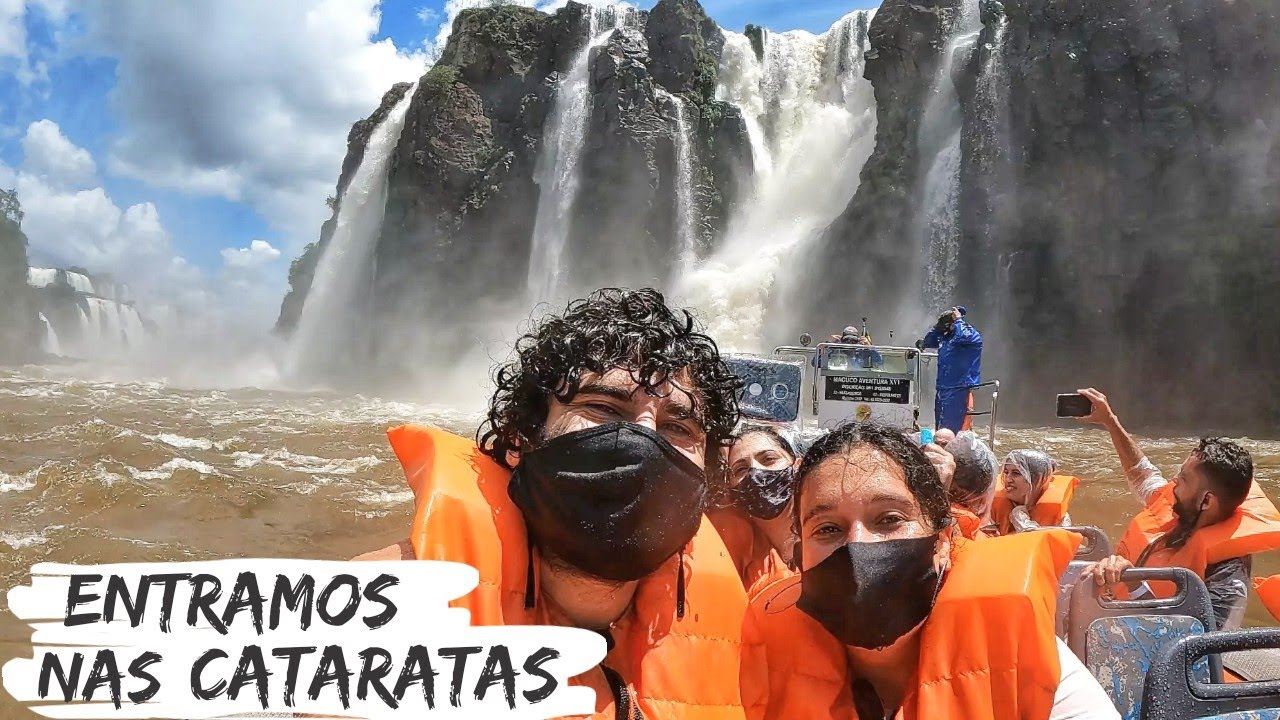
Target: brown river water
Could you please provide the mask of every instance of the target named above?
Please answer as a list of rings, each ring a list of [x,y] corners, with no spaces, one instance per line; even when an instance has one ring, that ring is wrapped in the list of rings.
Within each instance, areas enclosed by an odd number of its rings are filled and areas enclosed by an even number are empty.
[[[29,568],[37,562],[88,563],[259,558],[341,559],[393,543],[406,535],[413,499],[385,439],[385,429],[406,422],[440,425],[471,436],[479,421],[478,408],[467,411],[354,396],[247,390],[184,390],[153,383],[118,383],[78,380],[30,367],[21,371],[0,370],[0,593],[29,581]],[[1100,526],[1115,540],[1139,506],[1128,492],[1109,441],[1102,430],[1065,425],[1060,428],[1002,429],[997,439],[997,454],[1025,446],[1048,450],[1064,469],[1084,478],[1070,512],[1076,523]],[[1280,442],[1241,439],[1254,455],[1258,480],[1274,498],[1280,498]],[[0,663],[17,655],[30,657],[29,629],[11,616],[6,602],[0,601]],[[1189,437],[1140,438],[1142,448],[1170,476],[1195,442]],[[0,692],[0,719],[35,717]],[[1280,552],[1255,559],[1256,575],[1280,574]],[[1276,624],[1255,599],[1247,614],[1250,626]]]

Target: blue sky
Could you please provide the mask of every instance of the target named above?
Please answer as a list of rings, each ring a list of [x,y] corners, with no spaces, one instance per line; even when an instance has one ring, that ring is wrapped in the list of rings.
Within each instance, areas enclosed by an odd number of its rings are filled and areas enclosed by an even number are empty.
[[[183,294],[195,303],[240,302],[245,312],[270,313],[282,294],[289,261],[316,236],[344,150],[349,124],[369,112],[390,83],[415,77],[426,62],[427,50],[460,0],[292,0],[286,3],[228,0],[206,3],[174,3],[163,0],[18,0],[0,4],[0,187],[17,187],[28,216],[32,263],[82,266],[116,274],[137,285],[151,283],[155,294]],[[710,15],[730,30],[754,21],[776,30],[797,28],[820,32],[851,10],[874,6],[864,0],[703,0]]]

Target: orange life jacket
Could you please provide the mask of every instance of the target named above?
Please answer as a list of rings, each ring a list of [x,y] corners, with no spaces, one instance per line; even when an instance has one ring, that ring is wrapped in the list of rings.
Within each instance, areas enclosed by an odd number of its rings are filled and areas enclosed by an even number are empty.
[[[1207,566],[1226,560],[1280,548],[1280,513],[1258,484],[1254,481],[1245,500],[1230,517],[1223,521],[1194,531],[1188,541],[1177,550],[1166,548],[1155,550],[1145,559],[1144,567],[1185,567],[1203,578]],[[1136,565],[1147,546],[1176,527],[1174,484],[1169,483],[1152,495],[1145,507],[1130,523],[1118,548],[1118,553]],[[1173,583],[1153,581],[1148,583],[1157,597],[1171,597],[1177,590]]]
[[[951,515],[962,535],[969,540],[981,540],[992,536],[983,530],[984,525],[983,520],[968,508],[958,503],[951,503]]]
[[[1052,708],[1061,673],[1054,625],[1058,577],[1072,559],[1082,538],[1066,531],[1050,530],[973,542],[958,538],[954,541],[951,566],[934,607],[922,629],[919,664],[897,716],[898,720],[1046,720]],[[851,692],[852,681],[845,646],[793,603],[799,596],[799,577],[772,584],[752,600],[742,636],[749,653],[743,662],[743,694],[750,720],[799,720],[805,718],[858,720]]]
[[[1274,575],[1264,578],[1254,578],[1253,583],[1255,591],[1266,608],[1276,620],[1280,620],[1280,575]]]
[[[1041,526],[1048,527],[1060,526],[1068,512],[1074,492],[1080,481],[1075,476],[1053,475],[1046,483],[1045,488],[1029,512],[1030,518]],[[993,501],[991,516],[994,522],[998,524],[1003,535],[1015,532],[1009,517],[1015,505],[1007,496],[1001,483],[997,488]]]
[[[737,572],[712,524],[704,517],[697,535],[685,549],[683,560],[687,604],[684,617],[676,618],[676,583],[681,561],[674,557],[656,572],[639,582],[630,611],[611,628],[615,645],[603,663],[625,679],[628,690],[646,719],[743,720],[739,683],[741,621],[747,601]],[[451,604],[468,610],[475,625],[519,625],[544,624],[543,602],[528,610],[525,601],[530,549],[523,517],[506,492],[511,473],[481,453],[474,442],[438,429],[404,425],[388,431],[391,445],[402,465],[416,501],[410,539],[417,559],[463,562],[479,570],[479,587]],[[573,679],[573,684],[593,687],[597,697],[595,718],[614,718],[614,698],[603,671],[598,667]]]
[[[786,561],[751,520],[732,508],[724,508],[707,514],[719,533],[738,571],[749,598],[753,597],[753,591],[795,574]]]

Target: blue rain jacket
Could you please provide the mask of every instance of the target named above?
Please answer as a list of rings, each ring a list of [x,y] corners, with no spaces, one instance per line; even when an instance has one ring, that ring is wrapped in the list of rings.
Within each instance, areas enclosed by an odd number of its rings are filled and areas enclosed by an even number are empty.
[[[931,329],[924,337],[922,347],[926,349],[938,349],[938,374],[935,407],[936,424],[938,428],[948,428],[957,432],[962,428],[968,409],[969,391],[967,387],[981,383],[982,335],[962,317],[954,322],[952,334],[944,337],[935,329]]]

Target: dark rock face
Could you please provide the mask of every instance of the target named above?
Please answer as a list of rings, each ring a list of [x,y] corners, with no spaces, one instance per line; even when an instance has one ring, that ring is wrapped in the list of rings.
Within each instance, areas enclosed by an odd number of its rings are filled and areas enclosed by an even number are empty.
[[[999,346],[1018,349],[1000,363],[1015,381],[1014,406],[1028,416],[1046,416],[1050,394],[1092,383],[1107,387],[1125,414],[1142,423],[1232,430],[1280,420],[1280,376],[1268,362],[1280,348],[1280,326],[1273,309],[1280,305],[1280,142],[1280,36],[1274,32],[1280,9],[1270,0],[1211,3],[1195,0],[1149,0],[1133,3],[1006,0],[1006,26],[993,11],[961,88],[966,120],[961,280],[984,314],[1002,318]],[[1003,98],[982,92],[992,73],[1007,73]]]
[[[40,339],[42,330],[39,326],[37,311],[32,301],[28,280],[27,240],[19,225],[7,217],[0,215],[0,363],[15,363],[28,361],[40,356]]]
[[[643,31],[652,56],[651,69],[655,81],[672,93],[692,95],[710,101],[714,96],[717,71],[724,44],[724,36],[717,24],[707,15],[697,0],[669,0],[657,4],[650,13]]]
[[[885,327],[902,327],[896,315],[904,277],[910,277],[909,268],[923,261],[914,255],[915,244],[908,234],[914,216],[918,185],[922,180],[916,140],[926,93],[932,88],[951,29],[958,16],[962,0],[929,0],[919,3],[902,0],[885,0],[868,28],[872,50],[867,56],[865,77],[873,83],[877,105],[876,148],[862,169],[859,190],[847,209],[830,227],[817,244],[805,266],[811,269],[812,282],[807,285],[802,303],[811,327],[842,327],[848,323],[850,313],[873,316]],[[833,304],[832,298],[848,300]]]

